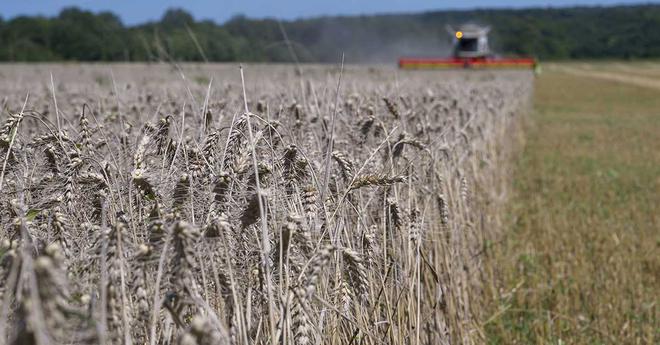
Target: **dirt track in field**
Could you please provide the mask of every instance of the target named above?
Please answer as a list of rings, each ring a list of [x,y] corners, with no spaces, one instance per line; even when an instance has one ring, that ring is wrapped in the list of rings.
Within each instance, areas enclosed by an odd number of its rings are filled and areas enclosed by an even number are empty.
[[[653,77],[644,77],[625,72],[604,71],[594,70],[595,69],[579,66],[580,67],[566,66],[557,66],[556,65],[548,67],[551,70],[567,73],[573,75],[617,82],[652,89],[660,90],[660,77],[655,78]]]

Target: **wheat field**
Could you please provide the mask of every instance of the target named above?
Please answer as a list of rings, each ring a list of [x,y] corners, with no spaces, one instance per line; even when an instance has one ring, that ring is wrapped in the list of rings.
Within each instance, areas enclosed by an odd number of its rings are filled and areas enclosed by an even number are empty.
[[[464,72],[398,71],[390,67],[340,66],[245,65],[242,74],[237,65],[51,65],[0,65],[0,100],[3,111],[0,130],[0,241],[0,342],[11,344],[473,344],[484,343],[482,290],[486,288],[483,253],[501,230],[504,206],[509,196],[512,162],[521,142],[521,124],[531,105],[533,75],[528,71]]]

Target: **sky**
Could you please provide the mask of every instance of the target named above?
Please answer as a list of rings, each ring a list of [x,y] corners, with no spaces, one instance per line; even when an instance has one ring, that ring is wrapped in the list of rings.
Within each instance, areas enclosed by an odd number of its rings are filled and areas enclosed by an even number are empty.
[[[587,0],[472,0],[450,1],[398,0],[343,0],[325,1],[301,0],[141,0],[0,0],[4,2],[0,7],[0,17],[7,19],[20,15],[39,15],[52,16],[57,15],[62,8],[69,6],[75,6],[96,12],[103,11],[110,11],[118,15],[125,24],[131,25],[159,19],[166,9],[173,7],[183,8],[191,13],[197,19],[209,19],[221,23],[240,13],[252,18],[269,18],[292,19],[330,15],[348,15],[409,12],[419,12],[431,10],[485,8],[554,7],[576,5],[588,5],[586,6],[643,3],[660,3],[660,0],[653,1],[627,0],[603,0],[599,1]]]

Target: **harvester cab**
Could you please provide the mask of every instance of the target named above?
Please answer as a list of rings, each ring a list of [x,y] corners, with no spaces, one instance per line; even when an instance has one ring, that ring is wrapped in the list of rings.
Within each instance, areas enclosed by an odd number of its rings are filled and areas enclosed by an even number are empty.
[[[483,27],[472,24],[465,24],[455,29],[450,26],[446,26],[446,29],[452,38],[453,50],[453,54],[455,58],[486,58],[491,54],[488,42],[488,34],[490,30],[490,27]]]
[[[509,58],[497,56],[490,51],[488,36],[491,27],[472,24],[465,24],[456,27],[446,26],[446,30],[450,35],[452,41],[453,51],[452,56],[444,58],[430,57],[408,57],[399,59],[399,67],[403,69],[426,69],[479,68],[528,69],[534,69],[538,66],[534,58],[525,57]]]

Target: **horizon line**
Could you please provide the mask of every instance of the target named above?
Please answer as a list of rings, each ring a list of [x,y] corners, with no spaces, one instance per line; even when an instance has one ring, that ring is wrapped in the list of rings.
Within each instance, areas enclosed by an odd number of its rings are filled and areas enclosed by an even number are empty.
[[[634,3],[592,4],[558,5],[560,6],[548,5],[529,5],[517,6],[513,5],[496,6],[451,7],[435,9],[404,11],[388,11],[365,13],[333,14],[323,14],[286,18],[274,16],[250,16],[240,12],[232,14],[229,18],[223,21],[219,21],[211,18],[198,18],[189,10],[181,6],[172,6],[165,9],[157,19],[148,19],[143,21],[131,23],[125,22],[121,15],[114,11],[110,10],[100,10],[96,11],[75,5],[62,7],[57,14],[50,15],[38,14],[18,14],[11,17],[4,18],[0,12],[0,20],[7,22],[15,19],[24,17],[31,18],[40,18],[53,19],[58,17],[61,12],[67,9],[76,9],[96,15],[106,13],[110,13],[119,18],[122,24],[127,27],[134,27],[156,23],[160,21],[165,13],[170,10],[182,10],[191,15],[196,22],[209,21],[217,25],[223,25],[237,18],[244,18],[250,20],[273,20],[283,22],[291,22],[320,19],[335,18],[349,18],[379,16],[416,15],[421,15],[434,13],[451,12],[496,11],[553,10],[588,8],[592,9],[599,8],[610,8],[660,6],[659,2],[641,1]]]

